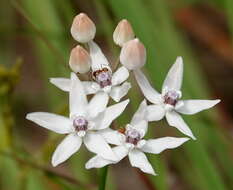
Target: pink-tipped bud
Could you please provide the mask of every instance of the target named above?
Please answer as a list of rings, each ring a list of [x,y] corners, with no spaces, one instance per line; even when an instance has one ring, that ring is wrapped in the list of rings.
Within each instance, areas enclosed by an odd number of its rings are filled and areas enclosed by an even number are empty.
[[[81,43],[86,43],[92,40],[95,36],[96,31],[96,27],[92,20],[85,14],[83,13],[81,13],[75,17],[72,24],[71,29],[71,33],[74,39]]]
[[[82,47],[79,45],[72,49],[70,56],[69,63],[71,69],[76,73],[85,73],[89,71],[90,69],[91,63],[91,59],[89,53]]]
[[[124,46],[122,45],[130,40],[134,39],[135,35],[131,25],[126,19],[124,19],[120,21],[115,29],[114,33],[113,34],[113,39],[116,44],[120,46]]]
[[[135,39],[127,42],[123,45],[120,55],[120,61],[126,68],[130,70],[134,70],[143,67],[146,62],[146,50],[144,46],[139,40],[140,39]]]

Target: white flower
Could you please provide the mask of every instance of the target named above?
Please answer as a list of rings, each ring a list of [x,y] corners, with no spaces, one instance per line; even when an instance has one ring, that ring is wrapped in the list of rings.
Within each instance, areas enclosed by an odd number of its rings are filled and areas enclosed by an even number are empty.
[[[61,134],[68,134],[67,136],[61,143],[57,148],[52,157],[52,165],[55,166],[63,162],[76,152],[78,151],[82,143],[83,142],[89,151],[108,159],[112,160],[116,160],[116,156],[113,152],[111,148],[100,134],[99,135],[96,131],[108,128],[114,119],[116,118],[123,112],[129,101],[130,100],[126,100],[120,103],[110,106],[106,108],[108,103],[108,99],[107,95],[103,93],[99,93],[94,96],[88,104],[86,95],[84,92],[83,87],[81,82],[73,72],[71,75],[71,80],[70,101],[69,107],[70,107],[70,118],[50,113],[43,112],[39,112],[31,113],[27,114],[26,118],[45,128]]]
[[[187,138],[163,137],[163,138],[144,140],[143,138],[147,132],[148,122],[144,120],[146,113],[146,101],[144,100],[141,104],[138,110],[134,115],[132,119],[130,124],[127,125],[125,133],[123,134],[117,131],[115,131],[109,128],[98,132],[100,134],[105,138],[108,143],[112,144],[117,146],[113,148],[113,150],[120,160],[116,161],[112,161],[104,158],[98,155],[90,159],[86,164],[86,169],[104,167],[105,165],[114,164],[118,162],[128,155],[129,156],[129,160],[132,166],[138,168],[144,172],[149,174],[156,175],[144,152],[147,153],[159,154],[166,149],[170,149],[178,147],[189,139]]]
[[[112,71],[106,58],[99,47],[95,42],[92,41],[88,43],[90,48],[90,54],[92,61],[92,75],[95,82],[93,81],[86,81],[82,82],[84,87],[84,90],[87,95],[90,94],[94,94],[98,92],[104,92],[108,94],[114,101],[119,102],[123,96],[124,97],[127,94],[131,86],[129,82],[125,82],[129,76],[129,74],[128,70],[124,67],[123,66],[119,68],[116,72],[112,74]],[[70,86],[71,84],[70,79],[62,78],[51,78],[50,81],[52,83],[59,88],[65,91],[69,91],[70,90]]]
[[[148,112],[147,117],[148,121],[156,121],[161,119],[165,116],[170,126],[176,127],[179,130],[186,135],[194,139],[196,139],[188,126],[179,114],[180,113],[189,115],[197,113],[201,111],[212,107],[221,101],[219,100],[198,100],[200,99],[192,100],[194,99],[188,100],[180,100],[182,94],[180,90],[181,89],[183,74],[183,62],[181,57],[178,57],[175,63],[171,68],[168,73],[162,87],[162,93],[160,94],[154,89],[152,87],[148,81],[143,73],[139,70],[134,71],[135,77],[140,87],[142,92],[148,101],[150,101],[153,105],[148,106]]]

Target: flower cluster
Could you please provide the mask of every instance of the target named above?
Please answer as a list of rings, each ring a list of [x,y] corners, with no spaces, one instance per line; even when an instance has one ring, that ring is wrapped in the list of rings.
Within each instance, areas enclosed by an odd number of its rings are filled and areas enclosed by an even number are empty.
[[[164,137],[155,139],[144,139],[146,134],[149,122],[161,120],[165,116],[169,125],[175,127],[184,134],[195,140],[195,136],[179,114],[180,113],[190,115],[212,107],[217,104],[220,100],[180,100],[182,94],[180,90],[183,76],[183,65],[182,58],[178,57],[175,63],[169,71],[163,84],[162,93],[158,93],[150,84],[141,69],[146,62],[146,50],[144,46],[135,36],[131,24],[125,19],[119,22],[113,34],[113,39],[116,44],[121,47],[120,58],[121,66],[114,71],[109,62],[97,44],[93,41],[96,31],[95,23],[85,14],[81,13],[75,17],[71,29],[71,33],[74,39],[80,43],[85,44],[85,47],[78,45],[71,51],[69,63],[72,72],[70,78],[51,78],[50,82],[62,90],[69,93],[69,117],[43,112],[36,112],[27,114],[26,118],[45,128],[60,134],[67,134],[64,140],[59,144],[52,157],[52,165],[56,166],[63,162],[80,149],[82,142],[89,151],[97,154],[86,163],[86,169],[99,168],[111,164],[117,163],[128,155],[131,165],[140,169],[144,172],[155,175],[155,173],[145,154],[144,153],[158,154],[167,149],[175,148],[186,142],[189,138]],[[132,85],[127,81],[130,71],[132,71],[141,90],[146,99],[142,101],[138,109],[135,113],[130,123],[123,128],[116,130],[110,128],[111,124],[117,117],[121,115],[129,103],[129,99],[121,101],[127,94]],[[90,81],[81,81],[79,75],[86,74],[90,77]],[[108,106],[110,97],[116,103]],[[147,105],[147,99],[151,104]]]

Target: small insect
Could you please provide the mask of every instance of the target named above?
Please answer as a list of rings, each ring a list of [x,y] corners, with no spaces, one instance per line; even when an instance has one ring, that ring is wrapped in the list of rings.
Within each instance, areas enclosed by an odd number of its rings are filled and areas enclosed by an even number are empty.
[[[122,127],[118,129],[118,132],[124,134],[126,130],[124,127]]]
[[[103,68],[92,72],[92,76],[95,81],[97,76],[98,75],[102,72],[110,72],[108,68],[105,67]]]

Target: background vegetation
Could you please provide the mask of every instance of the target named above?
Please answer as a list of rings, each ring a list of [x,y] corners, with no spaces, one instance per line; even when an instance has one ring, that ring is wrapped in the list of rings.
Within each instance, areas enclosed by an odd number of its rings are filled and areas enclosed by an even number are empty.
[[[146,45],[148,58],[145,71],[156,88],[160,89],[167,71],[178,55],[183,55],[185,64],[185,70],[183,90],[184,98],[214,98],[218,97],[223,100],[217,108],[184,118],[191,127],[198,140],[189,142],[175,150],[167,151],[158,156],[150,156],[151,161],[159,176],[153,177],[143,174],[137,170],[130,167],[128,161],[124,160],[120,164],[110,167],[106,190],[125,190],[131,188],[135,190],[222,190],[233,189],[232,135],[233,89],[233,49],[232,45],[233,29],[233,0],[172,0],[84,0],[31,0],[9,1],[1,0],[0,5],[0,172],[0,189],[5,190],[71,190],[78,189],[82,190],[96,189],[98,182],[98,172],[94,169],[85,171],[84,164],[91,155],[83,149],[64,164],[56,168],[52,168],[50,162],[51,155],[56,146],[63,137],[47,131],[25,120],[25,114],[34,111],[46,111],[67,114],[67,94],[62,92],[48,82],[48,77],[68,77],[70,72],[68,65],[69,54],[71,49],[76,43],[70,35],[70,27],[73,17],[80,12],[86,12],[97,25],[97,33],[96,40],[101,46],[111,62],[117,60],[119,49],[112,41],[113,30],[120,19],[125,18],[131,22],[137,36]],[[142,95],[135,84],[130,94],[132,102],[118,122],[123,125],[128,121],[142,99]],[[166,122],[150,123],[150,136],[183,136],[178,131],[168,127]]]

